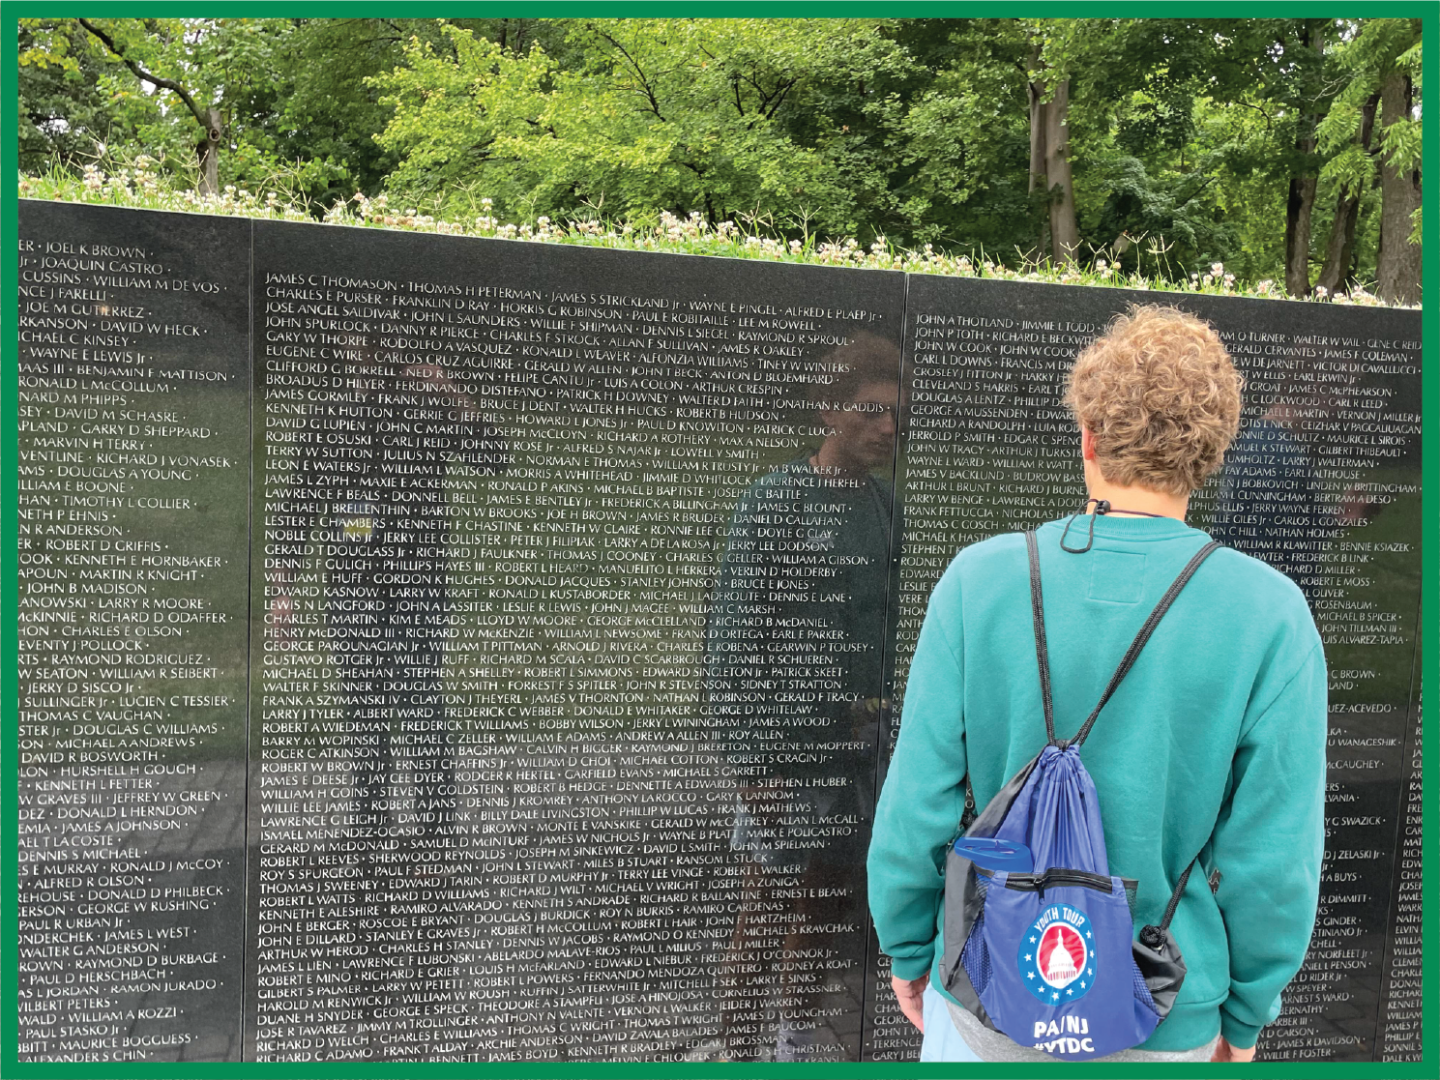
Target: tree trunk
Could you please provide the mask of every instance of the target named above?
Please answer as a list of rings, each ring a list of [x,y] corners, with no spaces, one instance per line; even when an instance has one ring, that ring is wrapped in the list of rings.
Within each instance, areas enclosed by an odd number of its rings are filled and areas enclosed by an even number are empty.
[[[1316,195],[1317,175],[1291,176],[1286,209],[1285,259],[1286,290],[1290,296],[1299,299],[1310,295],[1309,264],[1312,213]],[[1295,149],[1305,156],[1312,156],[1316,150],[1315,116],[1311,115],[1302,118],[1302,132],[1295,144]],[[1300,33],[1301,44],[1319,51],[1323,48],[1323,38],[1318,30],[1312,32],[1307,24]],[[1308,166],[1305,172],[1313,173]]]
[[[1079,243],[1071,168],[1068,156],[1068,97],[1069,81],[1057,83],[1052,100],[1041,107],[1046,111],[1046,178],[1051,196],[1050,211],[1051,235],[1055,263],[1067,265],[1074,263]]]
[[[1316,193],[1317,181],[1315,177],[1292,177],[1290,181],[1287,208],[1285,242],[1286,290],[1292,298],[1305,298],[1310,292],[1308,258],[1310,248],[1312,211]],[[1310,142],[1309,150],[1313,150],[1313,138],[1296,144],[1303,149],[1303,142]]]
[[[204,137],[197,145],[197,153],[200,167],[199,190],[201,195],[219,195],[218,174],[218,160],[220,143],[223,133],[222,120],[218,109],[208,108],[207,113],[209,123]]]
[[[1337,197],[1335,212],[1323,266],[1316,284],[1317,288],[1323,287],[1330,296],[1348,287],[1355,255],[1355,242],[1361,194],[1359,190],[1350,195],[1342,191]],[[1366,152],[1370,150],[1376,109],[1380,100],[1377,93],[1369,99],[1363,108],[1361,129],[1358,140]]]
[[[1399,171],[1387,162],[1382,155],[1380,175],[1382,195],[1379,253],[1377,263],[1378,294],[1386,302],[1414,304],[1420,301],[1421,271],[1421,247],[1408,239],[1413,227],[1411,218],[1421,201],[1420,174],[1418,169]],[[1381,130],[1411,115],[1413,88],[1409,76],[1394,70],[1382,81],[1380,113]]]
[[[1053,262],[1058,265],[1073,265],[1079,244],[1071,169],[1068,157],[1068,79],[1055,84],[1049,100],[1044,100],[1052,86],[1043,82],[1029,82],[1031,154],[1029,190],[1033,193],[1038,186],[1046,192],[1049,217],[1049,246]],[[1039,64],[1038,49],[1033,58],[1034,63]]]
[[[1040,101],[1043,88],[1034,82],[1028,82],[1028,91],[1030,126],[1030,151],[1028,192],[1033,195],[1037,188],[1043,186],[1044,176],[1045,146],[1044,134],[1045,126]],[[1044,261],[1046,252],[1051,249],[1050,224],[1048,219],[1039,227],[1035,255],[1037,265]],[[1039,63],[1039,47],[1032,51],[1031,65],[1033,70]]]
[[[1355,251],[1355,243],[1360,201],[1359,195],[1347,196],[1343,194],[1337,197],[1335,212],[1322,270],[1316,282],[1317,289],[1323,288],[1328,296],[1332,297],[1347,286]]]

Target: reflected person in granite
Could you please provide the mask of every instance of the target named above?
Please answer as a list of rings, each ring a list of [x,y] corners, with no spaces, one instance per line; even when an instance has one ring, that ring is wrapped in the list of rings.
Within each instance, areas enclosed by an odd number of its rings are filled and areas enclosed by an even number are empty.
[[[824,997],[846,989],[829,985],[823,958],[837,941],[812,927],[840,921],[859,901],[865,819],[873,802],[874,758],[881,722],[889,706],[883,671],[887,603],[893,594],[898,563],[891,478],[902,405],[897,348],[865,334],[829,357],[822,369],[835,381],[815,386],[811,396],[826,432],[822,443],[755,482],[743,495],[732,517],[707,633],[707,689],[716,738],[743,781],[738,791],[732,847],[745,858],[739,910],[721,969],[722,1034],[730,1060],[792,1060],[837,1056],[838,1047],[819,1033]]]
[[[336,689],[345,702],[345,737],[354,772],[355,803],[346,820],[357,837],[386,836],[393,810],[401,836],[417,833],[421,841],[438,842],[454,828],[454,764],[443,702],[444,635],[449,616],[445,478],[452,458],[485,472],[501,472],[509,463],[505,446],[467,391],[436,363],[411,363],[402,367],[377,360],[370,349],[336,376],[308,413],[300,456],[283,501],[299,540],[278,547],[290,568],[299,565],[314,526],[326,573],[327,640],[340,678]],[[270,601],[271,624],[282,639],[289,631],[293,602],[288,587],[294,569],[281,573],[281,592]],[[415,782],[404,792],[392,786],[397,745],[405,756]]]

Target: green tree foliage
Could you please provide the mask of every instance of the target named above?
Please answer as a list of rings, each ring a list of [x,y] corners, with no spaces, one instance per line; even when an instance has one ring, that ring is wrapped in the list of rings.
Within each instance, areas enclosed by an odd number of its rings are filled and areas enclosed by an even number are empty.
[[[221,19],[81,19],[21,21],[21,36],[28,34],[30,47],[20,53],[21,70],[58,67],[86,88],[86,95],[105,101],[106,123],[102,126],[93,114],[78,113],[48,121],[49,131],[63,130],[68,139],[88,138],[98,143],[119,138],[169,160],[178,168],[194,167],[202,187],[214,191],[219,183],[219,160],[239,154],[239,160],[226,165],[230,175],[255,156],[254,135],[263,133],[268,118],[247,108],[261,86],[268,84],[277,56],[286,55],[294,24],[285,20]]]
[[[216,181],[310,200],[318,212],[358,191],[451,219],[600,217],[654,223],[662,212],[749,221],[804,243],[845,236],[966,252],[1016,265],[1075,250],[1081,260],[1173,278],[1203,276],[1217,263],[1246,280],[1274,279],[1299,296],[1320,283],[1328,292],[1381,278],[1403,281],[1418,219],[1420,58],[1418,19],[1247,19],[381,19],[32,19],[20,21],[20,143],[24,170],[79,169],[98,143],[148,154],[193,185],[211,127]],[[1399,215],[1409,236],[1394,238]]]
[[[329,167],[304,184],[308,195],[322,207],[360,191],[376,195],[400,161],[373,137],[385,128],[393,113],[371,78],[405,65],[406,48],[424,44],[453,59],[454,49],[441,24],[432,19],[295,19],[287,50],[274,58],[269,81],[255,87],[246,103],[249,114],[266,120],[249,138],[263,158],[279,163],[320,161]],[[564,56],[562,36],[553,23],[532,19],[461,19],[455,24],[494,42],[503,55],[523,56],[536,41]]]
[[[19,27],[18,108],[17,136],[21,171],[32,174],[43,171],[53,160],[72,161],[93,150],[95,143],[112,141],[112,130],[122,139],[134,132],[120,133],[118,121],[112,117],[108,97],[98,85],[104,66],[81,41],[78,50],[72,36],[38,20],[21,20]],[[67,30],[79,29],[72,20]]]
[[[197,172],[199,163],[196,147],[205,131],[195,113],[216,109],[222,136],[216,149],[219,184],[286,187],[288,194],[306,194],[321,205],[359,190],[376,191],[396,163],[373,140],[390,115],[364,80],[403,61],[403,45],[415,36],[442,39],[435,20],[329,19],[32,19],[20,21],[20,78],[22,167],[37,172],[47,162],[74,171],[102,145],[125,146],[164,160],[172,170]],[[536,20],[475,20],[496,25],[513,40],[524,38]]]
[[[1317,132],[1321,146],[1332,154],[1321,174],[1338,188],[1342,200],[1356,201],[1366,189],[1378,185],[1381,192],[1376,268],[1380,294],[1390,300],[1413,301],[1419,298],[1421,266],[1419,257],[1421,128],[1418,113],[1421,88],[1421,20],[1387,18],[1352,23],[1334,52],[1343,82],[1334,105]]]
[[[392,189],[419,198],[434,198],[440,191],[482,193],[503,209],[550,215],[589,205],[620,215],[699,210],[714,218],[758,210],[786,220],[812,219],[827,229],[859,229],[858,210],[879,178],[863,154],[854,154],[849,124],[837,121],[837,113],[870,120],[885,110],[885,100],[867,100],[866,85],[902,73],[911,62],[873,20],[583,20],[568,24],[565,43],[576,59],[565,67],[539,43],[520,55],[464,27],[445,27],[453,53],[417,38],[407,49],[405,65],[373,79],[395,114],[378,141],[402,159],[390,182]]]
[[[1354,28],[1334,51],[1344,83],[1319,131],[1321,146],[1334,154],[1324,166],[1323,175],[1351,193],[1373,184],[1379,174],[1376,152],[1383,153],[1393,166],[1402,170],[1419,166],[1421,129],[1418,118],[1408,116],[1382,129],[1374,149],[1367,150],[1358,140],[1368,99],[1380,93],[1383,79],[1396,70],[1409,77],[1418,90],[1421,79],[1419,20],[1399,19],[1374,19]]]
[[[1027,92],[1028,35],[1010,20],[910,20],[896,29],[896,40],[915,57],[921,75],[904,88],[894,109],[898,115],[890,153],[875,163],[887,176],[881,219],[889,232],[920,242],[967,245],[994,253],[1010,253],[1017,245],[1032,246],[1044,211],[1029,189],[1029,131]]]

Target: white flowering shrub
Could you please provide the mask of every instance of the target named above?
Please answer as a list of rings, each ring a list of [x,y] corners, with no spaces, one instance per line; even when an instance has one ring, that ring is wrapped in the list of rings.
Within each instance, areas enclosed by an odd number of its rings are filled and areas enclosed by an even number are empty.
[[[463,222],[438,219],[415,208],[393,209],[385,193],[371,198],[359,192],[349,199],[336,199],[320,218],[324,223],[536,242],[571,244],[1008,280],[1109,286],[1133,290],[1281,298],[1284,293],[1271,278],[1245,286],[1220,262],[1180,280],[1125,271],[1106,254],[1095,253],[1089,264],[1056,265],[1022,259],[1018,269],[988,257],[937,252],[929,242],[918,248],[900,248],[882,235],[865,248],[854,238],[820,240],[807,232],[802,239],[765,234],[774,224],[761,219],[710,222],[697,210],[683,218],[662,209],[651,223],[605,221],[594,215],[560,222],[541,215],[531,223],[499,222],[490,198],[479,199],[480,214]],[[188,188],[177,188],[174,174],[163,172],[155,160],[143,155],[105,171],[99,164],[88,164],[79,178],[57,171],[43,177],[19,177],[20,197],[294,221],[316,220],[303,196],[273,189],[262,195],[228,184],[219,195],[203,196]],[[1362,287],[1332,296],[1319,286],[1313,300],[1379,306],[1383,302]],[[1153,245],[1145,250],[1158,257],[1167,249]]]

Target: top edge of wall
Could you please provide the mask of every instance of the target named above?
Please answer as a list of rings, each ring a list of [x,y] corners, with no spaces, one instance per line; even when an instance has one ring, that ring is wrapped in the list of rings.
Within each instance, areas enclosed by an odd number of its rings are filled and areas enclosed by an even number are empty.
[[[1297,300],[1287,296],[1268,297],[1190,292],[1181,290],[1143,289],[1125,285],[1105,285],[1033,280],[1021,278],[985,278],[974,275],[934,274],[921,271],[746,258],[735,256],[571,243],[532,239],[526,240],[384,226],[370,226],[314,221],[299,221],[244,215],[122,206],[55,199],[40,199],[20,197],[18,203],[39,206],[87,207],[105,210],[251,222],[270,225],[309,226],[394,235],[428,236],[446,240],[495,242],[529,247],[542,246],[583,250],[600,250],[647,256],[660,256],[835,270],[863,271],[875,274],[899,274],[919,280],[983,282],[987,288],[992,284],[1009,284],[1150,295],[1160,298],[1177,297],[1300,305],[1324,310],[1351,309],[1421,314],[1423,305],[1409,306],[1384,304],[1324,303],[1312,300]]]

